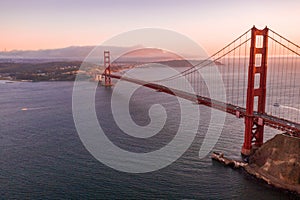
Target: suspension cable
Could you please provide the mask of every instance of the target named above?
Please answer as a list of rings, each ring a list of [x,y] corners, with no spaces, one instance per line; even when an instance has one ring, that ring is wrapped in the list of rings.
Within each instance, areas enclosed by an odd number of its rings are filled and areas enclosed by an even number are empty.
[[[180,76],[180,75],[193,69],[205,62],[211,60],[211,59],[233,44],[237,41],[244,36],[248,34],[251,29],[250,29],[245,32],[245,33],[241,35],[236,39],[224,47],[220,50],[218,51],[208,58],[194,65],[192,65],[192,67],[181,72],[180,73],[167,78],[159,80],[154,81],[156,82],[160,82],[165,80],[170,79],[174,77]]]

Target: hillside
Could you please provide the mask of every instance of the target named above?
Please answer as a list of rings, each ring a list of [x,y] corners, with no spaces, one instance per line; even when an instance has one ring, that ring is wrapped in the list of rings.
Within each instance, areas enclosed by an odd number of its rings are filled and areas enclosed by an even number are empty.
[[[45,81],[54,80],[58,81],[65,80],[71,81],[74,80],[81,63],[80,61],[75,61],[71,62],[58,62],[36,63],[0,63],[0,79],[13,80],[22,80],[41,81]]]
[[[298,192],[300,195],[300,138],[291,137],[283,134],[279,134],[270,140],[265,143],[251,156],[250,155],[249,165],[245,167],[246,171],[255,176],[259,178],[264,180],[270,184],[276,186],[276,187]]]

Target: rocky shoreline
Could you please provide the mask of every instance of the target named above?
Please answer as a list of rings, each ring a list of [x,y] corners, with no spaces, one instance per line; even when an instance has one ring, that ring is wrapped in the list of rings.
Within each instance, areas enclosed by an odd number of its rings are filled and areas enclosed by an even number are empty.
[[[286,190],[300,194],[300,138],[290,136],[282,134],[278,134],[273,138],[266,142],[250,156],[249,163],[238,162],[225,157],[222,153],[218,153],[214,152],[211,157],[215,160],[219,161],[225,165],[230,166],[234,168],[242,168],[249,174],[254,176],[259,179],[264,181],[269,184],[277,188]]]
[[[296,192],[300,195],[300,138],[292,137],[287,135],[279,134],[273,138],[268,141],[253,154],[249,159],[249,164],[243,168],[250,174],[254,175],[254,176],[267,182],[267,183],[276,187]]]

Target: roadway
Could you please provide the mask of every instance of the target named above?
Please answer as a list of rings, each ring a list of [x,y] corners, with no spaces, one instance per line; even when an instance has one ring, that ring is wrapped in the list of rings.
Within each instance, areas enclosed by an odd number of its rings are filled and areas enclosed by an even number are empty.
[[[223,111],[236,116],[242,119],[246,114],[246,109],[230,104],[218,101],[210,98],[197,95],[193,94],[183,91],[171,88],[161,85],[131,78],[130,78],[115,74],[110,75],[111,78],[120,79],[150,88],[157,91],[162,92],[182,98],[198,104],[203,105],[219,110]],[[264,124],[270,127],[289,133],[290,135],[299,136],[300,128],[300,124],[281,118],[276,117],[265,113],[260,113],[254,112],[253,117],[256,122],[260,119],[259,118],[263,119]]]

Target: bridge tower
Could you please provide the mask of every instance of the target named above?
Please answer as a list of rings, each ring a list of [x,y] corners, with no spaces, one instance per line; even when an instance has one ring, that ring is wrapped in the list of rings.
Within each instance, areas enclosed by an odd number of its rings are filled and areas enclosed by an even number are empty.
[[[248,73],[248,80],[247,97],[246,106],[245,125],[244,142],[241,153],[245,156],[249,156],[253,147],[258,147],[263,144],[264,126],[264,122],[262,118],[254,118],[253,113],[255,112],[263,114],[265,113],[266,97],[266,84],[267,70],[268,48],[268,29],[267,27],[262,30],[257,29],[254,25],[251,31],[251,40],[250,53]]]
[[[105,70],[103,74],[103,75],[105,79],[104,85],[107,86],[112,86],[111,79],[110,74],[111,76],[111,70],[110,55],[110,51],[104,51],[104,66]]]

